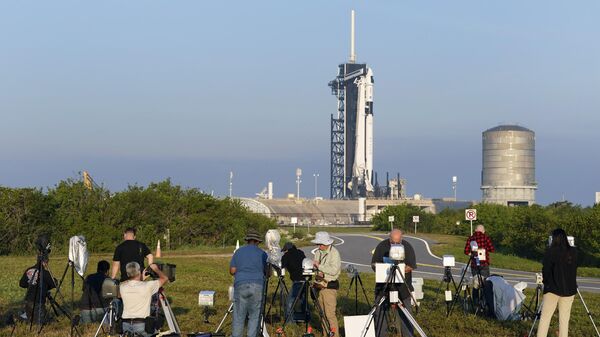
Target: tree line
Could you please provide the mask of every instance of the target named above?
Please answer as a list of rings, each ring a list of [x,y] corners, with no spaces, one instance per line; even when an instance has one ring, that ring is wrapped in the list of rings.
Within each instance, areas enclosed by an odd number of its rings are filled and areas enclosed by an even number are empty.
[[[600,205],[589,207],[583,207],[567,202],[558,202],[545,206],[535,205],[527,207],[512,207],[490,204],[481,204],[473,206],[477,211],[478,220],[473,225],[482,224],[486,225],[486,233],[490,236],[498,250],[505,253],[538,260],[542,258],[548,243],[548,238],[552,230],[561,227],[570,235],[575,237],[575,242],[579,252],[579,261],[581,265],[597,267],[600,263]],[[470,232],[470,224],[465,219],[464,210],[456,210],[446,209],[437,214],[432,214],[422,211],[419,207],[403,204],[403,205],[388,207],[371,220],[376,230],[389,230],[388,216],[393,215],[395,219],[394,225],[401,227],[409,232],[413,231],[412,217],[416,215],[420,216],[418,227],[418,231],[432,233],[459,235],[467,237]]]
[[[167,180],[145,186],[132,185],[123,191],[114,193],[103,187],[86,188],[81,180],[69,179],[60,182],[52,188],[16,188],[0,187],[0,255],[17,254],[30,254],[36,252],[35,241],[40,234],[50,235],[53,250],[67,251],[69,237],[82,234],[86,239],[89,252],[111,252],[122,239],[123,230],[130,226],[137,228],[139,240],[154,245],[159,239],[164,243],[168,235],[172,249],[189,246],[232,244],[241,239],[248,228],[255,228],[262,232],[277,225],[274,221],[264,216],[250,212],[236,200],[215,198],[194,188],[183,188]]]

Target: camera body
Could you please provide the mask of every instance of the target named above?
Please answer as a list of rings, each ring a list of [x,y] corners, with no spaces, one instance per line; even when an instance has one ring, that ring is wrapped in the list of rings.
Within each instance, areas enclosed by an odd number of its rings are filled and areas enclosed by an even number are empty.
[[[575,247],[575,240],[574,236],[567,236],[567,239],[569,246],[574,247]],[[553,240],[551,235],[550,234],[548,242],[548,246],[550,246],[551,245]]]
[[[35,245],[38,251],[38,254],[43,257],[47,257],[50,253],[51,251],[51,247],[50,238],[48,235],[44,234],[40,234],[37,238],[35,242]]]
[[[536,273],[536,285],[542,285],[543,283],[543,275],[540,273]]]
[[[111,300],[120,297],[120,294],[119,285],[118,281],[108,278],[107,278],[103,281],[102,285],[101,292],[103,298],[109,300]]]
[[[169,280],[169,282],[174,282],[176,279],[176,265],[172,264],[164,263],[156,263],[156,264],[161,271],[166,275]],[[154,279],[158,279],[159,278],[157,274],[149,267],[148,266],[145,270],[145,274],[149,276]]]
[[[315,267],[314,269],[313,261],[309,258],[304,258],[302,262],[303,276],[310,276],[308,277],[315,275],[316,271]]]
[[[451,255],[444,255],[442,261],[443,259],[443,266],[446,267],[455,267],[455,257]]]
[[[405,250],[403,245],[401,244],[392,244],[390,248],[389,254],[389,258],[396,263],[404,262],[405,258]]]

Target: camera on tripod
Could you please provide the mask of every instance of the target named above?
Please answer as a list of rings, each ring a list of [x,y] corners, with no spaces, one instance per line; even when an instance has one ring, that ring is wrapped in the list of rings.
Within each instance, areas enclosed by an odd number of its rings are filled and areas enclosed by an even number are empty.
[[[405,258],[405,250],[403,245],[401,244],[392,244],[390,248],[389,255],[390,259],[396,264],[404,262]]]
[[[169,281],[170,282],[174,282],[176,279],[176,265],[174,264],[162,263],[154,263],[157,265],[158,269],[162,271],[167,277]],[[149,267],[148,266],[145,270],[146,275],[150,276],[153,279],[157,279],[160,277]]]
[[[536,285],[543,285],[543,275],[540,273],[536,273]]]
[[[347,264],[344,270],[347,274],[349,278],[352,278],[357,276],[358,275],[358,271],[354,265],[352,264]]]
[[[567,236],[567,239],[569,246],[574,247],[575,247],[575,240],[574,236]],[[551,245],[553,240],[551,235],[550,234],[548,242],[548,246],[550,246]]]
[[[102,298],[110,301],[111,300],[117,298],[120,296],[119,288],[119,284],[118,281],[108,278],[107,278],[102,282],[101,292]]]
[[[316,271],[315,267],[314,269],[313,261],[309,258],[304,258],[302,262],[303,276],[307,277],[311,277],[315,275]]]
[[[477,242],[474,240],[470,242],[471,252],[472,253],[474,258],[476,258],[478,265],[480,261],[485,261],[486,259],[486,250],[483,248],[479,248]]]
[[[35,242],[35,245],[38,251],[38,255],[41,257],[48,257],[51,251],[51,245],[49,236],[46,234],[40,234],[37,238]]]

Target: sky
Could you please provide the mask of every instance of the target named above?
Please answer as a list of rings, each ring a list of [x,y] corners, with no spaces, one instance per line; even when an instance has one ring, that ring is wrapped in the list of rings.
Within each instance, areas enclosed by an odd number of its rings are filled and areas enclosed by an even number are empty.
[[[481,131],[505,123],[522,125],[536,131],[537,202],[545,204],[564,199],[583,205],[593,204],[595,191],[600,191],[600,20],[600,1],[525,1],[301,1],[114,1],[82,2],[56,0],[43,2],[10,1],[0,2],[0,185],[48,187],[87,169],[97,182],[113,190],[170,178],[175,183],[226,196],[230,169],[234,172],[233,191],[237,196],[253,196],[272,180],[277,198],[295,192],[295,168],[303,168],[301,196],[315,195],[314,174],[318,173],[318,195],[329,196],[329,164],[330,114],[335,112],[337,101],[326,84],[336,76],[337,65],[349,59],[349,10],[356,9],[357,62],[368,62],[375,75],[374,112],[375,169],[381,177],[398,172],[406,179],[408,195],[418,193],[428,197],[452,196],[451,176],[458,176],[458,199],[473,200],[481,198]]]

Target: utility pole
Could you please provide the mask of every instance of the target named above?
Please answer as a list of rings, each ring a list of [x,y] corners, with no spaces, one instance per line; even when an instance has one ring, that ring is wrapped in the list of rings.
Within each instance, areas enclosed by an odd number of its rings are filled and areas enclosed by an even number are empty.
[[[318,195],[318,179],[319,175],[320,174],[317,173],[313,174],[313,175],[315,182],[315,199],[317,199]]]
[[[229,178],[229,198],[232,198],[233,186],[233,171],[230,171]]]
[[[297,200],[300,200],[300,185],[302,181],[301,182],[302,170],[299,168],[297,168],[296,171],[296,176],[297,192],[296,196]]]
[[[452,179],[452,186],[454,194],[454,201],[457,201],[457,176],[453,176]]]

